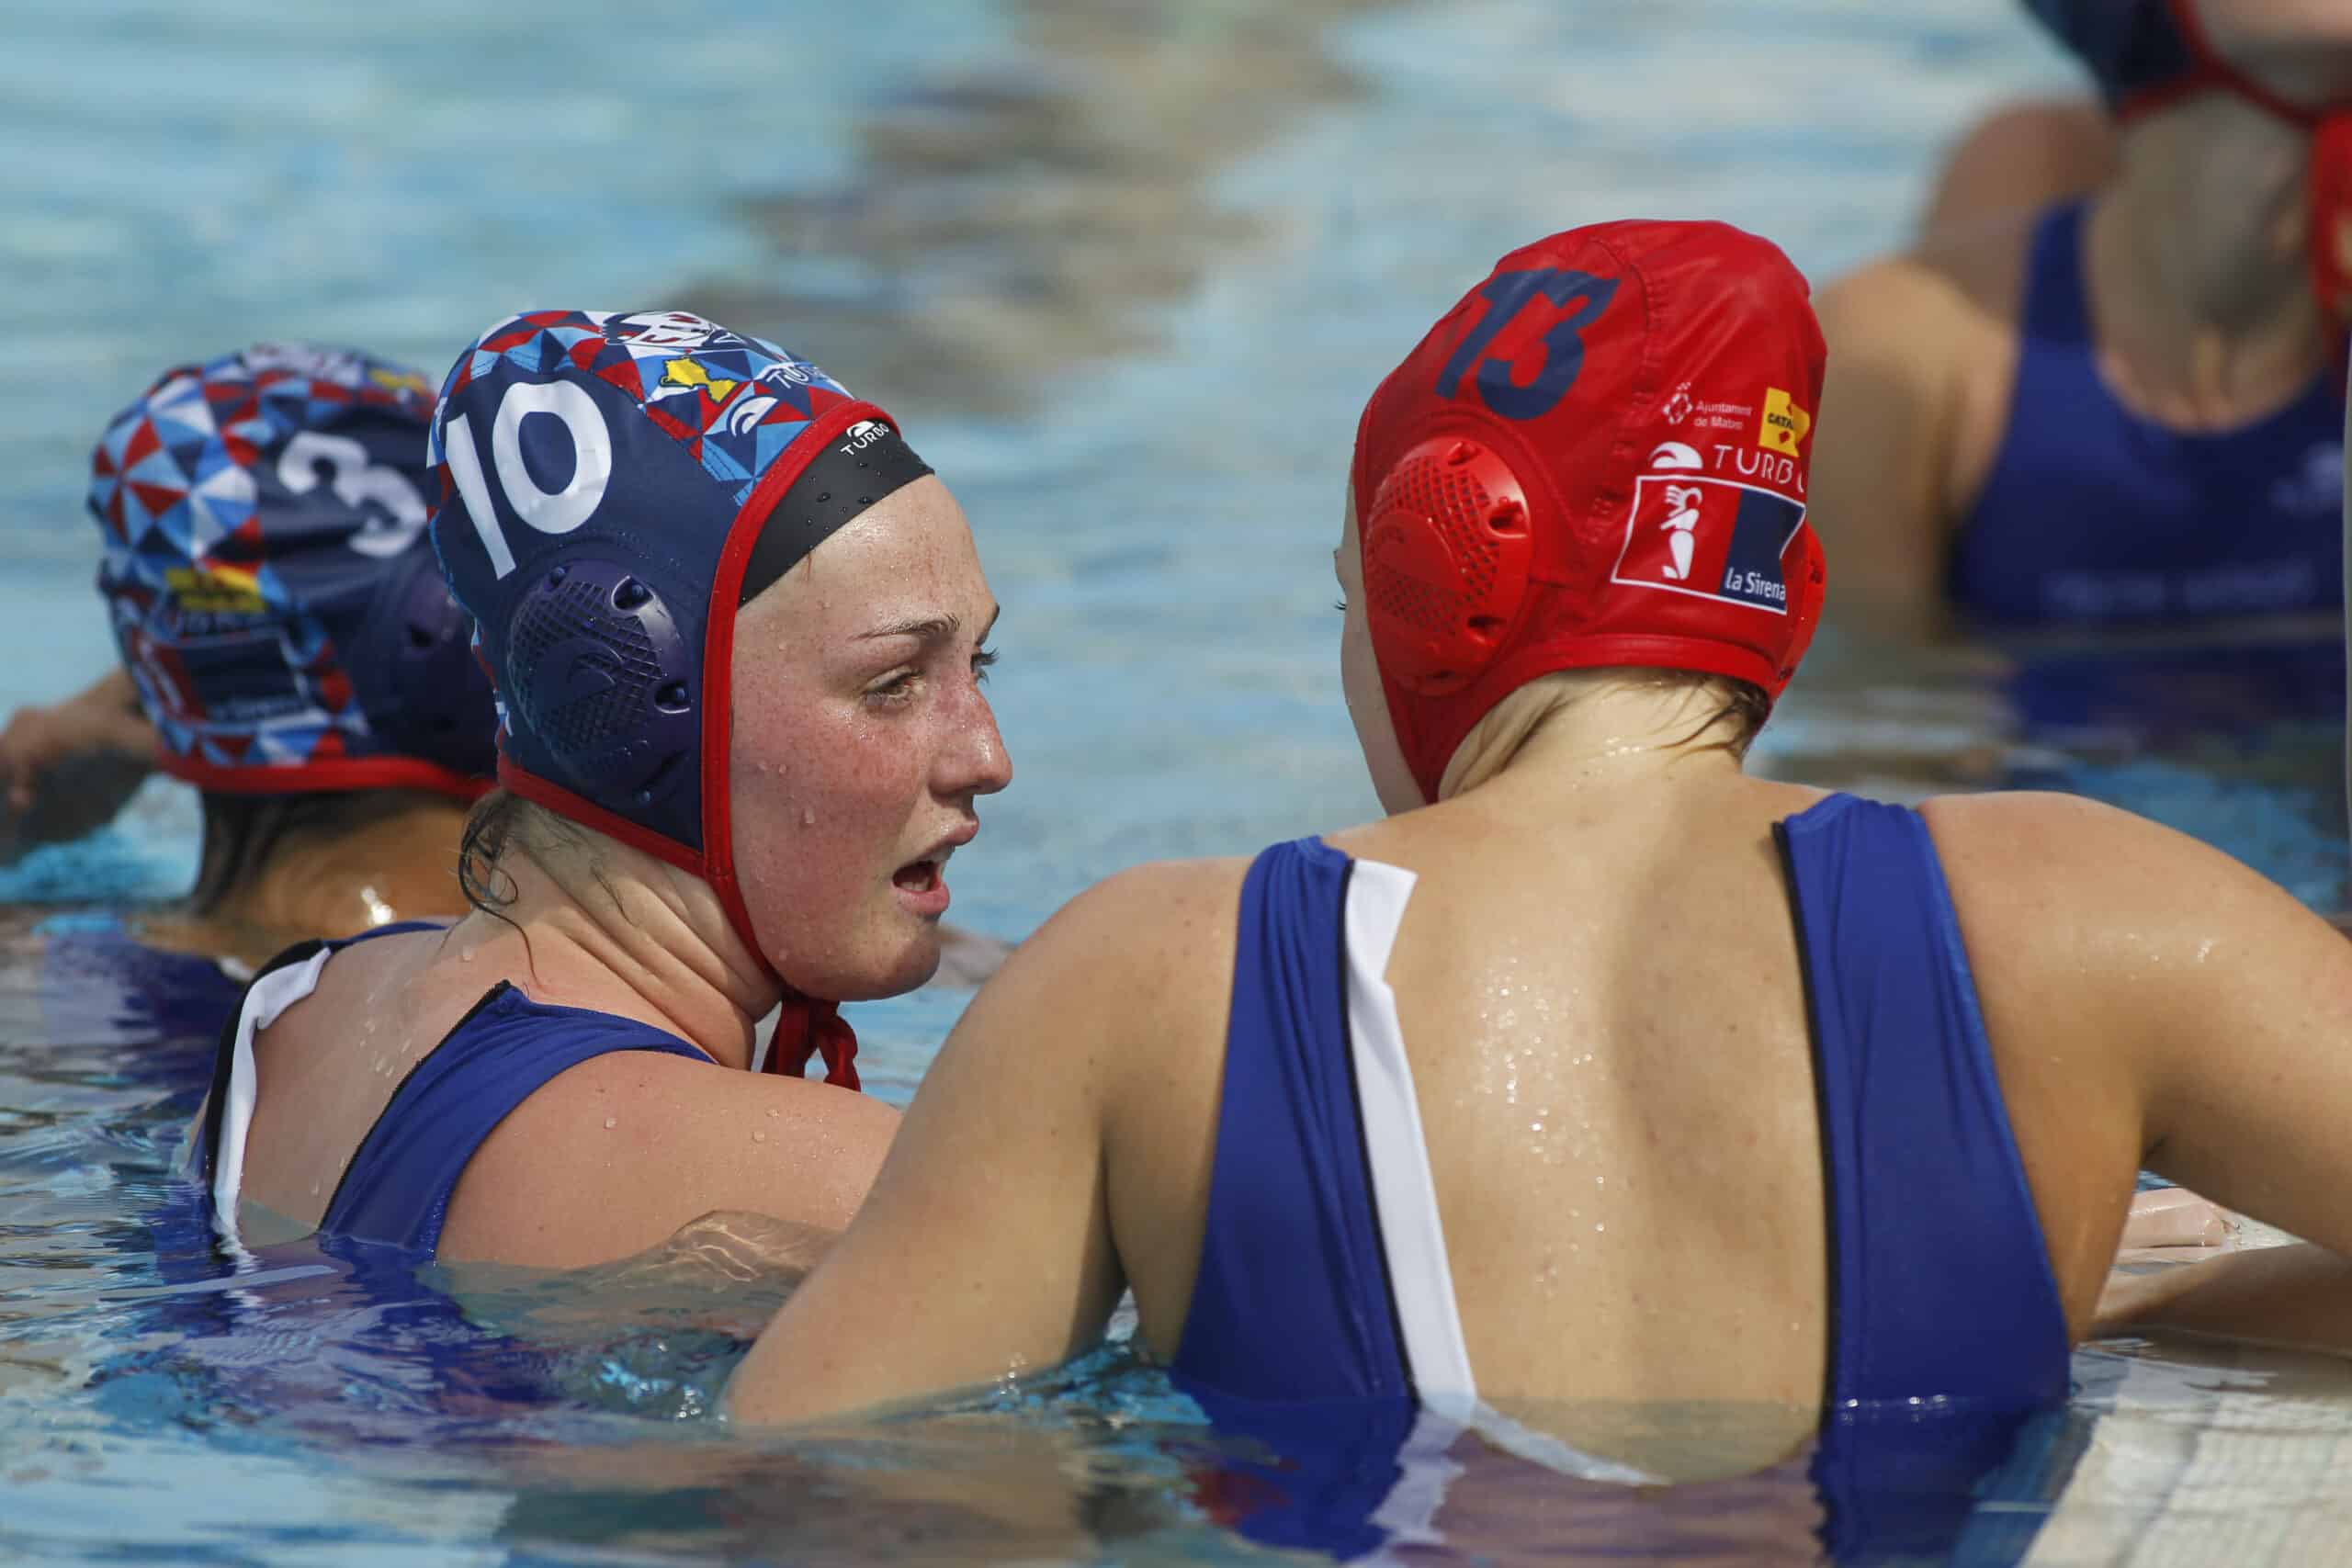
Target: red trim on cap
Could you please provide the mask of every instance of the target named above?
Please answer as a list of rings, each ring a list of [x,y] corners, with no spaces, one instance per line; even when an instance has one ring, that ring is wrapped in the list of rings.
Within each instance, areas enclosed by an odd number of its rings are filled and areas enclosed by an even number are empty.
[[[703,678],[702,760],[704,876],[714,888],[737,935],[780,987],[782,1012],[771,1047],[770,1070],[803,1074],[809,1056],[822,1055],[830,1082],[855,1092],[862,1086],[854,1066],[855,1038],[833,1002],[809,998],[776,973],[761,946],[735,872],[731,824],[731,678],[732,637],[742,579],[763,527],[775,506],[826,444],[856,423],[872,419],[899,429],[889,415],[873,403],[849,400],[815,417],[778,464],[763,476],[736,514],[718,563],[707,615]]]
[[[2175,81],[2153,86],[2119,102],[2115,111],[2118,120],[2131,119],[2169,107],[2205,91],[2219,89],[2232,92],[2287,122],[2307,128],[2317,126],[2325,111],[2294,103],[2232,63],[2213,47],[2191,0],[2170,0],[2169,10],[2195,64],[2190,73]]]
[[[260,795],[342,792],[393,788],[421,789],[470,804],[492,787],[489,780],[467,777],[435,764],[407,757],[336,758],[295,764],[220,764],[159,749],[157,765],[161,771],[207,790],[229,794]]]
[[[623,818],[514,763],[502,753],[498,765],[498,784],[512,793],[695,875],[708,879],[701,857],[683,843]]]
[[[873,419],[898,428],[887,413],[870,402],[850,400],[814,418],[781,460],[762,477],[735,515],[717,565],[706,621],[706,646],[703,661],[702,791],[703,874],[718,893],[731,925],[766,973],[775,975],[758,941],[736,877],[733,861],[730,790],[732,635],[743,576],[763,524],[786,492],[826,444],[855,423]]]

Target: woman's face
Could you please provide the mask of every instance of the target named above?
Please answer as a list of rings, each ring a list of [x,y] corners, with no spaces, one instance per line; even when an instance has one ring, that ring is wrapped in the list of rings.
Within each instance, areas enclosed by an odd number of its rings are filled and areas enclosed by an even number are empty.
[[[840,529],[739,613],[732,660],[730,800],[735,865],[746,905],[767,957],[792,985],[826,998],[858,999],[896,994],[923,983],[939,963],[938,921],[948,907],[945,858],[978,831],[977,797],[1006,787],[1012,772],[981,684],[996,609],[961,510],[936,476],[902,487]]]
[[[1343,536],[1333,559],[1345,606],[1341,649],[1343,695],[1381,806],[1390,815],[1419,808],[1427,803],[1402,753],[1385,702],[1370,635],[1363,592],[1362,562],[1354,497],[1351,487],[1344,510]]]

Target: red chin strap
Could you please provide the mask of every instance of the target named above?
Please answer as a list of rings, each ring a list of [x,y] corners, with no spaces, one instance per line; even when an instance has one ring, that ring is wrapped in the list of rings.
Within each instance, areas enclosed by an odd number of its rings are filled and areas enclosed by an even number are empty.
[[[854,1062],[858,1045],[853,1030],[840,1013],[837,1003],[819,1000],[786,986],[777,1027],[763,1070],[769,1073],[805,1077],[811,1056],[820,1057],[826,1069],[826,1081],[855,1091],[863,1088]]]
[[[742,581],[763,525],[807,465],[807,456],[797,462],[779,462],[766,473],[740,510],[718,559],[706,623],[704,664],[703,839],[707,849],[701,871],[717,891],[737,933],[763,965],[767,964],[736,877],[733,861],[729,770],[732,637]],[[854,1063],[857,1047],[853,1028],[840,1016],[838,1002],[808,997],[769,968],[781,988],[781,1012],[764,1070],[803,1077],[811,1056],[822,1057],[829,1083],[854,1091],[862,1087]],[[811,454],[862,420],[889,418],[873,404],[852,400],[827,412],[803,438]]]
[[[863,1087],[854,1064],[858,1045],[853,1029],[840,1014],[837,1003],[809,997],[775,975],[759,946],[729,864],[717,867],[684,845],[610,812],[575,794],[514,765],[502,753],[499,762],[499,783],[514,794],[705,879],[718,892],[730,925],[780,988],[779,1016],[764,1071],[804,1077],[810,1058],[820,1057],[826,1068],[826,1082],[855,1091]]]
[[[2212,45],[2197,13],[2196,0],[2169,0],[2176,26],[2195,63],[2189,73],[2134,96],[2117,107],[2118,118],[2129,119],[2208,90],[2223,90],[2312,135],[2309,184],[2309,265],[2315,298],[2337,325],[2352,323],[2352,104],[2319,109],[2293,102],[2226,60]]]

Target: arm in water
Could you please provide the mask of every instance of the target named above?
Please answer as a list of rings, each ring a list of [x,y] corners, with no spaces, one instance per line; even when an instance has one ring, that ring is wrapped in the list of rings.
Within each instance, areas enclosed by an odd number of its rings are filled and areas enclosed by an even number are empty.
[[[2046,1241],[2077,1338],[2114,1324],[2098,1301],[2132,1192],[2121,1171],[2150,1168],[2222,1206],[2341,1254],[2352,1252],[2352,1150],[2340,1133],[2352,1110],[2352,1061],[2341,1048],[2341,1020],[2352,1015],[2352,945],[2286,892],[2213,849],[2114,809],[2067,797],[2023,795],[1948,798],[1929,804],[1928,817],[1945,862],[2012,1122],[2042,1211]],[[2341,1322],[2352,1345],[2352,1290]]]
[[[2147,1274],[2117,1276],[2100,1301],[2096,1332],[2107,1337],[2145,1329],[2167,1329],[2342,1356],[2352,1356],[2352,1261],[2322,1247],[2301,1245],[2250,1250]]]

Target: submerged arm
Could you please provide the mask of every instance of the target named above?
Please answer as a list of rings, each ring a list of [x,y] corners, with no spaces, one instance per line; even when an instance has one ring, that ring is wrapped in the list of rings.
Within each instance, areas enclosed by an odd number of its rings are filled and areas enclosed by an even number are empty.
[[[2099,1303],[2096,1333],[2106,1336],[2149,1328],[2164,1328],[2343,1356],[2352,1356],[2352,1261],[2320,1246],[2296,1245],[2236,1253],[2151,1274],[2117,1277]]]

